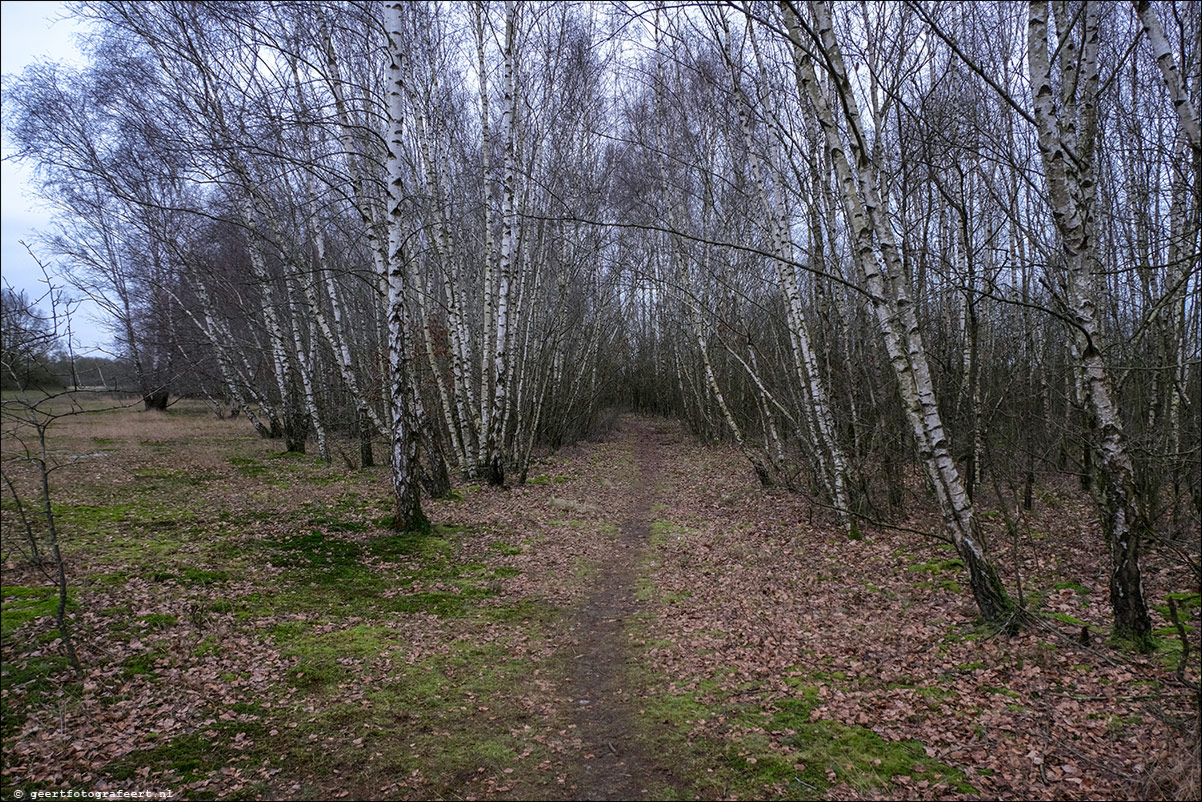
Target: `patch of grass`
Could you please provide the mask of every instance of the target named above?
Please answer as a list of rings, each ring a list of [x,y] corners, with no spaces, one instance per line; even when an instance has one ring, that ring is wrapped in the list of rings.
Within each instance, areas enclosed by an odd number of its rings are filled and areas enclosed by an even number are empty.
[[[56,521],[68,527],[88,530],[103,529],[105,524],[129,522],[140,518],[143,511],[142,505],[134,503],[120,503],[108,505],[84,505],[56,504],[52,505],[52,511]]]
[[[238,720],[223,720],[214,722],[195,732],[182,734],[156,746],[135,751],[107,765],[102,771],[111,779],[117,781],[128,780],[147,770],[152,774],[168,773],[186,784],[215,773],[228,765],[272,762],[277,752],[266,745],[269,739],[261,722]],[[258,749],[245,748],[251,744],[259,745]],[[240,743],[235,749],[233,743]]]
[[[664,519],[651,522],[648,543],[651,547],[658,547],[663,546],[670,542],[681,538],[688,534],[688,530]]]
[[[1091,591],[1079,583],[1072,581],[1062,581],[1053,584],[1052,588],[1056,590],[1072,589],[1081,595],[1088,595]]]
[[[56,613],[59,599],[57,587],[38,587],[6,586],[0,592],[0,641],[8,646],[16,629],[38,618],[53,617]],[[67,611],[73,611],[77,606],[71,597],[75,589],[68,587],[68,598]]]
[[[819,702],[819,684],[828,684],[821,675],[808,675],[787,680],[795,694],[766,709],[723,687],[718,674],[690,693],[654,692],[644,700],[646,715],[640,720],[640,736],[666,757],[667,762],[678,767],[677,776],[693,781],[690,789],[659,789],[659,795],[672,798],[762,797],[821,798],[834,783],[842,782],[859,791],[889,787],[901,776],[912,782],[945,783],[951,792],[975,793],[963,771],[927,757],[922,743],[915,741],[886,741],[870,729],[812,717]],[[714,730],[697,729],[703,722],[732,721],[734,725]],[[665,687],[666,678],[647,676],[650,687]]]
[[[466,530],[462,527],[436,526],[427,532],[417,531],[388,535],[375,538],[367,544],[367,552],[375,557],[385,560],[394,559],[398,557],[417,556],[429,559],[439,559],[448,556],[453,549],[449,538],[460,534]]]
[[[251,458],[241,457],[231,457],[228,462],[236,468],[238,475],[248,478],[255,478],[267,472],[268,468],[256,460]]]
[[[151,675],[155,673],[154,664],[162,655],[157,651],[152,651],[135,654],[122,661],[122,675],[126,680],[141,675]]]
[[[0,700],[0,734],[8,744],[19,733],[27,715],[56,694],[61,687],[70,696],[78,695],[79,685],[60,685],[60,678],[70,671],[70,664],[65,656],[45,654],[31,657],[15,657],[11,654],[6,654],[0,674],[4,692]]]
[[[360,577],[367,570],[360,562],[362,550],[358,544],[319,532],[314,532],[267,542],[266,547],[274,552],[271,562],[277,566],[300,571],[308,582],[320,584],[333,584]]]
[[[220,642],[215,636],[207,636],[193,649],[193,656],[197,658],[201,659],[211,656],[218,656],[221,652]]]
[[[525,762],[532,767],[547,756],[545,747],[533,739],[539,730],[522,726],[533,716],[521,703],[522,688],[537,671],[533,663],[511,655],[505,642],[480,643],[465,638],[451,643],[449,651],[411,664],[401,662],[390,669],[387,681],[374,684],[366,695],[370,706],[350,702],[333,704],[293,733],[303,738],[315,733],[324,740],[329,734],[352,728],[362,736],[363,745],[375,758],[367,763],[350,744],[331,744],[328,752],[320,757],[323,773],[353,771],[364,784],[384,785],[419,768],[424,784],[418,794],[423,798],[459,798],[465,794],[465,783],[497,777],[513,783],[520,775],[502,773]],[[285,760],[291,764],[293,757],[312,763],[314,757],[311,747],[298,746],[290,756],[285,745]],[[404,634],[393,631],[394,642],[403,648]],[[538,798],[515,791],[517,798]],[[398,728],[406,732],[402,738],[395,737]]]
[[[271,636],[284,656],[296,660],[296,665],[288,671],[288,681],[296,687],[307,687],[336,681],[348,675],[348,664],[360,659],[374,658],[388,651],[391,646],[403,643],[402,632],[382,627],[362,625],[329,633],[313,634],[310,625],[304,622],[289,622],[272,627]]]
[[[222,570],[204,570],[189,566],[182,568],[181,577],[185,582],[195,585],[209,585],[227,581],[230,577],[229,572]]]
[[[1174,592],[1167,594],[1167,598],[1173,599],[1176,607],[1178,617],[1183,623],[1191,617],[1191,610],[1202,605],[1202,594],[1195,592]],[[1166,599],[1166,604],[1154,605],[1154,609],[1162,615],[1166,621],[1172,621],[1171,611]]]
[[[511,604],[499,605],[485,605],[480,608],[481,614],[485,619],[502,623],[545,626],[558,619],[561,614],[560,610],[544,602],[531,599],[524,599]]]
[[[470,609],[474,608],[479,600],[496,595],[497,591],[479,587],[468,587],[458,591],[427,591],[396,596],[389,600],[388,609],[403,613],[430,613],[443,617],[455,617],[463,615]]]
[[[319,531],[264,543],[273,564],[287,569],[283,576],[287,584],[279,593],[238,600],[231,610],[241,619],[293,611],[327,616],[338,614],[371,616],[386,612],[423,613],[455,618],[476,611],[481,601],[498,594],[501,581],[518,573],[516,569],[501,566],[493,570],[481,563],[459,564],[450,559],[456,550],[453,541],[465,531],[456,527],[434,527],[428,532],[408,532],[374,538],[363,545]]]
[[[140,479],[148,481],[149,485],[139,485],[140,489],[156,490],[161,489],[175,489],[179,487],[193,487],[198,484],[209,482],[218,477],[208,473],[167,468],[149,467],[133,469],[132,473]]]
[[[166,614],[147,614],[139,617],[139,619],[147,629],[154,630],[165,629],[175,624],[177,621],[176,615]]]

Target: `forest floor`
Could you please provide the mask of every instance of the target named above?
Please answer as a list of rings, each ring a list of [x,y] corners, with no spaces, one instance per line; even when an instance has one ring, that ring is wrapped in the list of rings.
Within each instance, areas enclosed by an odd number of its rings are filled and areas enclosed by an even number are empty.
[[[1189,757],[1193,699],[1174,674],[1182,648],[1173,628],[1163,629],[1159,652],[1141,657],[1106,644],[1108,610],[1104,550],[1086,498],[1043,487],[1020,542],[994,545],[1000,563],[1021,565],[1025,598],[1040,622],[1015,636],[980,629],[958,560],[944,544],[902,530],[868,527],[854,540],[801,494],[760,489],[736,451],[699,445],[674,422],[627,416],[605,440],[575,445],[537,460],[525,485],[504,490],[460,484],[451,499],[426,502],[435,529],[427,536],[390,532],[387,469],[356,470],[279,452],[279,443],[255,438],[248,426],[180,406],[165,413],[117,410],[61,419],[51,428],[51,449],[69,465],[54,473],[53,500],[65,551],[75,637],[85,674],[74,678],[61,653],[48,580],[22,557],[19,518],[7,490],[3,504],[3,799],[38,791],[165,791],[178,798],[618,799],[909,798],[1107,799],[1170,794],[1178,761]],[[1187,569],[1154,548],[1145,559],[1146,588],[1157,627],[1166,627],[1168,594],[1187,612],[1193,644],[1185,675],[1198,681],[1199,590]],[[916,492],[906,528],[936,527]],[[16,441],[4,441],[6,461],[18,454]],[[9,462],[21,489],[32,480]]]

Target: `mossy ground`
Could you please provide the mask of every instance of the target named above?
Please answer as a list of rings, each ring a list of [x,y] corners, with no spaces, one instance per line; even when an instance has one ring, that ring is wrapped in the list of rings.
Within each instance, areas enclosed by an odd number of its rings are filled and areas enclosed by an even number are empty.
[[[798,668],[790,669],[786,693],[775,692],[739,677],[736,671],[722,670],[683,687],[663,673],[645,668],[653,663],[648,654],[633,672],[632,682],[647,689],[641,700],[638,738],[664,756],[684,782],[655,789],[653,797],[664,799],[763,798],[822,799],[837,782],[858,792],[894,788],[896,783],[943,787],[954,793],[976,793],[963,770],[930,758],[923,743],[916,740],[885,740],[869,727],[845,724],[820,715],[819,700],[826,689],[849,685],[846,673],[813,671]],[[639,586],[639,597],[659,605],[673,605],[693,594],[666,592],[645,576]],[[669,548],[670,537],[685,530],[663,521],[653,523],[653,534],[661,548]],[[895,682],[893,687],[913,689],[917,695],[940,699],[948,694],[942,689]],[[672,645],[643,633],[639,640],[649,652]],[[644,628],[652,616],[642,617]]]
[[[120,410],[82,422],[67,418],[53,443],[65,459],[103,444],[106,454],[56,474],[54,511],[73,583],[70,606],[88,676],[84,684],[71,679],[64,657],[46,653],[58,598],[34,570],[6,571],[3,590],[4,732],[6,744],[50,717],[84,728],[88,719],[126,718],[134,701],[159,714],[121,739],[95,731],[92,779],[118,788],[175,787],[186,798],[327,795],[347,786],[347,776],[368,796],[443,796],[473,785],[518,787],[510,773],[545,753],[529,726],[547,653],[543,643],[562,613],[554,604],[506,590],[523,572],[510,563],[526,550],[526,534],[443,523],[421,533],[398,533],[387,528],[389,505],[384,469],[348,472],[307,456],[280,457],[277,444],[247,436],[244,428],[181,410],[164,414]],[[3,782],[7,790],[35,770],[20,761]],[[6,513],[4,560],[14,561],[8,538],[18,536]]]
[[[635,468],[629,443],[609,440],[540,462],[526,486],[503,491],[468,485],[426,509],[434,523],[428,532],[392,532],[386,468],[350,471],[306,455],[281,455],[279,442],[258,439],[243,422],[218,421],[197,406],[161,413],[133,409],[62,420],[50,443],[65,467],[55,473],[54,502],[71,584],[69,606],[86,675],[77,681],[56,646],[53,591],[41,573],[22,564],[11,500],[3,500],[3,792],[84,786],[129,790],[170,787],[186,798],[321,798],[344,792],[353,798],[569,798],[581,750],[579,694],[564,689],[574,660],[569,629],[613,549],[625,548],[622,517]],[[1165,727],[1128,696],[1172,696],[1181,640],[1164,604],[1153,611],[1164,662],[1131,665],[1043,635],[999,636],[976,627],[954,554],[867,527],[856,542],[789,496],[755,492],[736,455],[674,444],[660,484],[641,571],[628,589],[643,609],[623,630],[637,748],[672,768],[675,781],[648,788],[650,798],[821,798],[1010,794],[1051,796],[1067,788],[1043,783],[1020,744],[1056,721],[1073,733],[1072,747],[1103,767],[1143,764]],[[1103,633],[1106,583],[1050,534],[1039,541],[1024,575],[1029,603],[1075,634],[1078,620]],[[1172,590],[1187,637],[1197,640],[1198,594],[1171,572],[1148,572],[1158,606]],[[1114,796],[1121,786],[1101,770],[1081,795]],[[1076,760],[1062,750],[1056,766]]]

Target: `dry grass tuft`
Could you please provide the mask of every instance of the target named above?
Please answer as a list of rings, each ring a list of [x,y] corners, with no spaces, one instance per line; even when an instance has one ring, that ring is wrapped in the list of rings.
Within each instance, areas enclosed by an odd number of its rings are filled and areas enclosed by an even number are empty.
[[[1150,769],[1146,777],[1133,792],[1132,799],[1165,799],[1179,802],[1202,799],[1202,733],[1199,729],[1199,720],[1195,718],[1193,723],[1168,744],[1163,754]]]

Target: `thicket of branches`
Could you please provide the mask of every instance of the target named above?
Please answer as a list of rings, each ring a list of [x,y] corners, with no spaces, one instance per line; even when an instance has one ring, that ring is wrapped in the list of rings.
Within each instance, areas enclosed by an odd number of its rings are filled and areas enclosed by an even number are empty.
[[[1015,521],[1043,483],[1070,476],[1097,499],[1118,634],[1146,644],[1151,628],[1138,571],[1141,542],[1188,540],[1202,508],[1199,456],[1199,5],[1182,2],[887,3],[541,4],[509,3],[80,3],[78,13],[96,22],[88,69],[37,66],[5,84],[7,129],[63,212],[53,247],[81,289],[104,301],[149,409],[181,389],[201,393],[297,451],[311,438],[327,460],[335,437],[357,437],[365,465],[375,437],[389,441],[399,527],[422,526],[417,482],[444,493],[450,474],[521,482],[535,447],[583,437],[605,409],[620,407],[683,417],[703,438],[735,440],[762,482],[813,492],[855,534],[857,520],[901,517],[912,467],[925,477],[987,621],[1012,626],[1020,616],[986,547],[977,511],[983,491]]]

